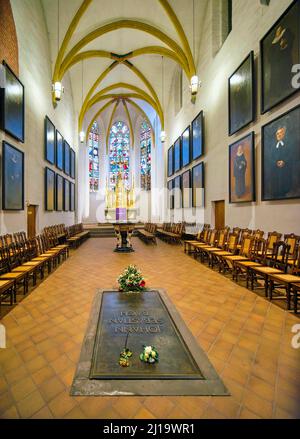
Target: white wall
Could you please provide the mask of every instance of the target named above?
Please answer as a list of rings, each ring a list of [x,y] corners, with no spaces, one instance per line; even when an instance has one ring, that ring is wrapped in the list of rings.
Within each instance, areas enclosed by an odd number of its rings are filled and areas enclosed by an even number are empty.
[[[25,152],[25,211],[15,212],[0,211],[0,234],[22,230],[27,230],[27,219],[26,204],[34,204],[38,205],[37,231],[41,231],[45,226],[60,223],[70,225],[75,222],[75,214],[71,212],[46,212],[44,208],[44,166],[52,167],[44,159],[44,119],[46,114],[77,153],[78,146],[75,132],[76,128],[72,92],[68,75],[64,79],[65,94],[63,99],[55,110],[53,106],[51,96],[52,71],[47,30],[42,7],[39,0],[11,0],[12,8],[17,32],[19,51],[19,77],[25,87],[25,144],[20,143],[14,140],[9,136],[0,131],[0,141],[5,140]]]
[[[275,230],[300,234],[300,200],[294,200],[267,202],[261,202],[261,163],[260,159],[261,151],[261,126],[300,103],[299,93],[265,115],[260,115],[259,98],[257,105],[257,121],[253,124],[235,135],[228,137],[228,101],[227,82],[229,77],[253,49],[255,54],[256,70],[258,75],[259,41],[271,27],[293,0],[270,1],[270,7],[262,6],[259,0],[233,0],[233,30],[218,53],[214,54],[215,49],[212,31],[216,24],[217,17],[213,13],[213,8],[218,0],[210,0],[202,30],[202,42],[199,53],[199,64],[196,70],[202,81],[202,85],[195,104],[190,103],[190,93],[186,78],[184,82],[184,94],[183,107],[179,113],[175,116],[173,94],[170,98],[166,112],[167,117],[166,126],[168,141],[165,145],[165,159],[167,155],[167,150],[182,133],[200,111],[204,109],[205,119],[205,145],[206,153],[204,157],[206,168],[206,204],[204,221],[214,224],[214,216],[212,208],[212,201],[221,200],[226,200],[226,223],[230,226],[238,225],[243,227],[260,228],[266,231]],[[228,145],[238,140],[254,129],[256,136],[256,154],[257,202],[240,205],[228,204]],[[260,85],[258,80],[258,95],[260,97]],[[197,222],[202,223],[201,218],[197,218]]]

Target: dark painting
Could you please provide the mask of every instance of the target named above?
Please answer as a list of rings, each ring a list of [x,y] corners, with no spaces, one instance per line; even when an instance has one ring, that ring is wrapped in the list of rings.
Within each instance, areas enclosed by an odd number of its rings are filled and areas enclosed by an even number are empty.
[[[63,166],[64,150],[64,140],[62,136],[59,131],[56,131],[56,165],[58,169],[63,170]]]
[[[70,209],[70,182],[66,179],[64,179],[64,211],[69,211]]]
[[[255,99],[254,76],[254,54],[252,51],[229,79],[229,135],[232,135],[252,122],[255,118]]]
[[[24,153],[6,142],[3,142],[2,169],[2,206],[3,210],[24,210]]]
[[[70,154],[70,175],[72,179],[75,179],[75,160],[76,154],[75,156],[75,152],[71,147]]]
[[[62,176],[58,174],[56,176],[56,210],[58,211],[62,211],[64,207],[63,204],[63,191],[64,189],[63,185],[64,180]]]
[[[55,126],[47,116],[45,118],[45,159],[50,163],[55,165]]]
[[[204,154],[204,122],[203,111],[201,111],[197,117],[193,120],[192,125],[192,160],[194,160],[200,157]]]
[[[75,211],[75,185],[74,183],[70,183],[70,211]]]
[[[3,60],[3,64],[5,73],[5,88],[1,89],[1,109],[2,107],[1,127],[9,134],[18,140],[24,143],[25,133],[24,112],[25,107],[24,100],[25,100],[24,93],[24,86],[5,62]]]
[[[300,64],[300,0],[296,0],[285,12],[269,31],[261,41],[261,56],[262,98],[262,113],[264,113],[283,101],[299,90],[299,86],[295,85],[293,79],[296,74],[292,72],[293,66]]]
[[[47,211],[51,211],[55,210],[55,184],[56,186],[55,177],[55,172],[52,170],[46,167],[45,170],[45,210]]]
[[[70,175],[70,144],[69,146],[68,142],[64,141],[64,172],[68,175]]]
[[[193,207],[204,207],[204,162],[201,162],[201,163],[192,168],[192,201]]]
[[[262,200],[274,200],[300,198],[300,105],[266,125],[262,129]]]
[[[183,167],[187,166],[190,162],[190,152],[191,154],[190,147],[190,127],[188,127],[184,132],[182,135],[181,143],[182,147],[182,167]]]
[[[189,170],[182,174],[182,198],[183,208],[191,208],[192,206],[192,199],[191,180],[191,171]]]
[[[174,172],[178,172],[181,168],[181,159],[180,142],[180,138],[178,138],[174,145]]]
[[[174,148],[175,147],[171,146],[168,151],[168,177],[172,176],[174,172],[174,168],[173,155]]]
[[[182,207],[182,203],[181,184],[181,176],[177,176],[174,180],[174,208],[179,209]]]
[[[173,180],[169,180],[167,184],[168,194],[168,208],[171,210],[175,209],[174,208],[174,199],[173,184]]]
[[[240,140],[229,146],[229,202],[233,203],[250,202],[255,201],[255,156],[254,135],[254,131]]]

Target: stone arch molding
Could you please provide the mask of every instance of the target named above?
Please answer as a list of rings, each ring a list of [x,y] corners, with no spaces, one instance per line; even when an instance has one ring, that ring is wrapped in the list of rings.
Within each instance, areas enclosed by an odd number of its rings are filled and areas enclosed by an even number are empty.
[[[110,73],[113,69],[121,63],[130,69],[135,75],[141,79],[149,93],[143,90],[139,98],[149,103],[157,113],[160,119],[162,129],[164,129],[164,116],[161,104],[157,95],[153,87],[144,74],[135,67],[130,60],[136,57],[152,54],[156,54],[170,58],[180,66],[189,80],[196,74],[195,64],[189,43],[182,26],[178,18],[170,5],[168,0],[156,0],[172,24],[178,37],[180,44],[156,27],[140,20],[129,20],[120,19],[98,27],[84,36],[68,51],[69,44],[80,21],[91,4],[94,0],[83,0],[79,8],[73,18],[67,30],[57,56],[53,76],[53,83],[61,81],[68,70],[77,63],[86,59],[98,57],[112,59],[112,63],[107,69],[102,72],[86,95],[79,115],[78,126],[79,131],[82,131],[83,121],[90,101],[95,98],[94,93],[101,83]],[[144,47],[124,54],[116,54],[103,50],[94,50],[82,51],[86,46],[93,41],[100,38],[104,35],[119,29],[131,29],[149,34],[161,42],[164,46],[155,45],[155,46]],[[102,95],[98,93],[96,98],[93,102],[94,105],[102,100]]]

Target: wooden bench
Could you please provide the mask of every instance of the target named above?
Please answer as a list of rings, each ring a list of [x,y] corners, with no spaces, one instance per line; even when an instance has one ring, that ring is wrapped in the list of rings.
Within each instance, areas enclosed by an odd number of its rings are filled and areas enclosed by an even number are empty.
[[[150,242],[154,242],[152,243],[156,244],[156,231],[157,227],[156,224],[146,223],[144,229],[141,229],[137,230],[137,236],[147,243]]]

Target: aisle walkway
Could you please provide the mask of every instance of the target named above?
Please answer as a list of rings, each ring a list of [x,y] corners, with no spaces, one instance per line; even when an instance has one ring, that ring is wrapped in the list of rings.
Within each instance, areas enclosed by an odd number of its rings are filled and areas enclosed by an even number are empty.
[[[300,323],[299,319],[205,267],[183,253],[182,247],[175,247],[159,242],[157,247],[147,246],[134,238],[135,253],[127,255],[113,254],[114,239],[90,239],[80,248],[55,272],[8,314],[1,322],[6,328],[8,336],[8,348],[0,351],[0,418],[156,418],[263,418],[300,417],[300,350],[291,348],[292,326]],[[69,392],[96,288],[111,288],[116,286],[116,276],[130,263],[138,264],[145,275],[148,286],[165,288],[199,343],[206,352],[231,393],[230,397],[70,397]]]

